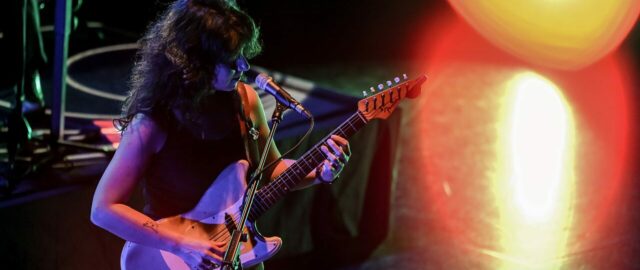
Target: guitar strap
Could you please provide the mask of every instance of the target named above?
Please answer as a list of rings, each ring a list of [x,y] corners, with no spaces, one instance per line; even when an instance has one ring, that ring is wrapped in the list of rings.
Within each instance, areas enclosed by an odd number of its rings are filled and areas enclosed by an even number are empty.
[[[250,176],[259,162],[259,156],[258,141],[259,135],[258,133],[259,127],[255,127],[253,122],[249,116],[251,115],[251,108],[247,105],[249,104],[247,90],[244,83],[238,83],[237,91],[238,91],[236,102],[238,114],[237,116],[239,123],[241,134],[243,138],[245,149],[246,158],[250,165],[248,175]]]

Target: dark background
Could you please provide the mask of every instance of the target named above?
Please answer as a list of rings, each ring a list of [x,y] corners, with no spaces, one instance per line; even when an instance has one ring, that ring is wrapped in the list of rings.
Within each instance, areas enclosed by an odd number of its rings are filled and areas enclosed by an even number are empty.
[[[419,39],[423,26],[436,16],[453,12],[445,0],[406,0],[402,1],[372,0],[340,1],[336,0],[314,1],[286,0],[263,1],[238,0],[239,4],[253,17],[261,28],[264,52],[253,60],[253,64],[305,78],[335,89],[348,91],[360,88],[367,88],[371,82],[386,78],[391,74],[401,73],[419,59],[412,59],[412,44]],[[79,22],[70,39],[70,55],[92,48],[113,44],[133,42],[139,38],[151,22],[171,1],[117,0],[107,1],[86,0],[75,13]],[[74,211],[85,211],[87,207],[76,204],[81,201],[89,201],[92,194],[91,187],[81,192],[70,193],[52,198],[45,207],[28,204],[4,210],[14,216],[30,212],[35,218],[24,218],[34,224],[51,224],[51,220],[60,219],[65,222],[55,223],[58,228],[45,228],[34,230],[27,227],[1,231],[0,235],[19,234],[28,234],[35,239],[45,239],[50,246],[57,246],[60,241],[77,243],[79,248],[73,258],[60,257],[59,261],[77,261],[77,265],[68,265],[80,269],[92,254],[82,250],[82,243],[87,239],[66,239],[59,236],[50,236],[47,230],[78,230],[72,227],[64,228],[65,224],[87,223],[87,215],[69,215]],[[640,27],[636,26],[622,46],[631,49],[636,64],[640,58]],[[53,25],[53,9],[54,1],[46,0],[42,12],[42,25]],[[119,250],[110,249],[117,240],[104,236],[101,243],[104,253],[117,258]],[[84,227],[72,235],[106,234],[96,227]],[[51,42],[53,33],[45,33],[45,43],[50,62],[53,58]],[[117,269],[116,261],[96,261],[96,269],[106,268]],[[11,258],[28,265],[40,265],[37,261],[39,257]],[[104,23],[104,28],[99,30],[85,26],[89,21]],[[15,250],[35,249],[26,241],[22,243],[16,243]],[[57,204],[73,206],[65,209],[53,207]],[[55,254],[69,254],[61,251],[43,251]],[[438,256],[447,257],[449,253],[434,253]],[[637,100],[640,95],[637,87],[634,91]],[[411,232],[402,231],[397,234],[410,234]]]
[[[386,1],[380,0],[358,1],[237,1],[255,20],[261,28],[264,51],[253,62],[277,70],[341,63],[372,63],[405,60],[409,57],[406,47],[419,33],[414,32],[435,10],[449,10],[445,1]],[[75,14],[83,21],[99,21],[110,27],[126,31],[132,36],[141,35],[149,24],[172,1],[126,1],[122,0],[106,1],[96,1],[86,0]],[[53,1],[48,1],[42,14],[43,24],[53,24]],[[72,51],[83,46],[80,34],[75,34],[70,45]]]
[[[445,0],[410,0],[398,1],[370,0],[340,1],[336,0],[316,1],[277,0],[273,1],[258,1],[238,0],[239,5],[253,17],[261,29],[264,51],[251,61],[253,64],[303,77],[336,88],[345,88],[343,84],[332,80],[336,72],[350,73],[356,83],[345,87],[368,88],[371,79],[376,81],[389,79],[389,74],[408,73],[419,74],[425,71],[411,70],[412,64],[421,59],[413,59],[415,43],[421,40],[426,25],[433,24],[440,15],[455,13]],[[88,49],[106,45],[135,41],[143,34],[147,27],[172,1],[166,0],[151,0],[128,1],[123,0],[103,1],[84,0],[74,14],[79,21],[70,40],[70,55]],[[640,27],[636,26],[621,45],[633,51],[634,62],[638,63],[640,58]],[[53,25],[54,0],[42,0],[43,6],[41,17],[43,25]],[[101,22],[105,27],[100,31],[84,27],[87,22]],[[51,43],[46,48],[51,63],[53,59],[53,47]],[[45,33],[45,42],[52,41],[53,33]],[[364,79],[359,77],[380,73],[382,69],[382,74]]]

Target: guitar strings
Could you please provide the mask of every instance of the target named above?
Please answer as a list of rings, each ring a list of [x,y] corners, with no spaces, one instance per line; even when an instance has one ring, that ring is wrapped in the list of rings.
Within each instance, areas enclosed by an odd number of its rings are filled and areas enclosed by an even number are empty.
[[[329,138],[331,134],[335,134],[340,133],[343,137],[346,135],[348,126],[355,131],[359,130],[355,126],[358,120],[362,121],[364,125],[365,123],[362,117],[357,113],[350,117],[347,121],[338,127],[335,132],[333,132],[328,136],[323,139],[319,144],[323,144]],[[291,178],[291,174],[296,170],[287,170],[281,175],[285,178],[281,181],[278,179],[272,183],[274,184],[266,186],[264,192],[268,193],[267,196],[271,198],[271,193],[274,193],[273,189],[278,188],[275,191],[278,196],[282,196],[276,192],[279,190],[282,190],[283,184],[285,188],[290,188],[291,183],[286,178]],[[316,158],[321,158],[319,159],[322,160],[322,154],[320,150],[316,147],[314,147],[300,159],[308,166],[307,156],[311,156],[314,163],[319,163]],[[295,175],[296,179],[300,176]],[[297,162],[291,166],[298,164]],[[270,200],[268,203],[272,203]],[[318,157],[318,153],[320,156]]]

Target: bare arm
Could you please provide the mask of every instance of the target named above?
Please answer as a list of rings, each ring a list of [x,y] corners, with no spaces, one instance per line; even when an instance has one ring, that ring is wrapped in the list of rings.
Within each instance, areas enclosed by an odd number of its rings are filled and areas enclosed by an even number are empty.
[[[160,227],[150,218],[125,204],[129,199],[144,171],[162,136],[156,124],[150,118],[138,114],[133,120],[131,124],[125,131],[118,149],[103,175],[97,187],[93,200],[91,216],[92,222],[124,239],[167,250],[173,250],[179,236]]]
[[[187,239],[173,228],[164,225],[137,211],[126,204],[141,178],[153,154],[157,152],[164,143],[167,134],[160,129],[154,121],[148,117],[138,114],[123,134],[121,142],[112,160],[109,164],[98,185],[94,195],[91,214],[91,219],[93,223],[126,240],[172,252],[178,255],[184,255],[189,251],[197,253],[194,249],[200,249],[203,254],[215,260],[219,258],[215,253],[210,251],[211,243],[198,242],[194,239]],[[189,258],[182,256],[188,263]]]

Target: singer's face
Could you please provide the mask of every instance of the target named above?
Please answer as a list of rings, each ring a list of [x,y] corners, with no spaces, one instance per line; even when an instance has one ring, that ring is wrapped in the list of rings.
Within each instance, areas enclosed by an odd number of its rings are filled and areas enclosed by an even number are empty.
[[[223,91],[232,91],[235,89],[238,82],[243,72],[249,70],[250,66],[246,58],[242,54],[237,58],[229,62],[221,63],[217,63],[215,66],[215,75],[212,82],[212,88],[216,90]]]

